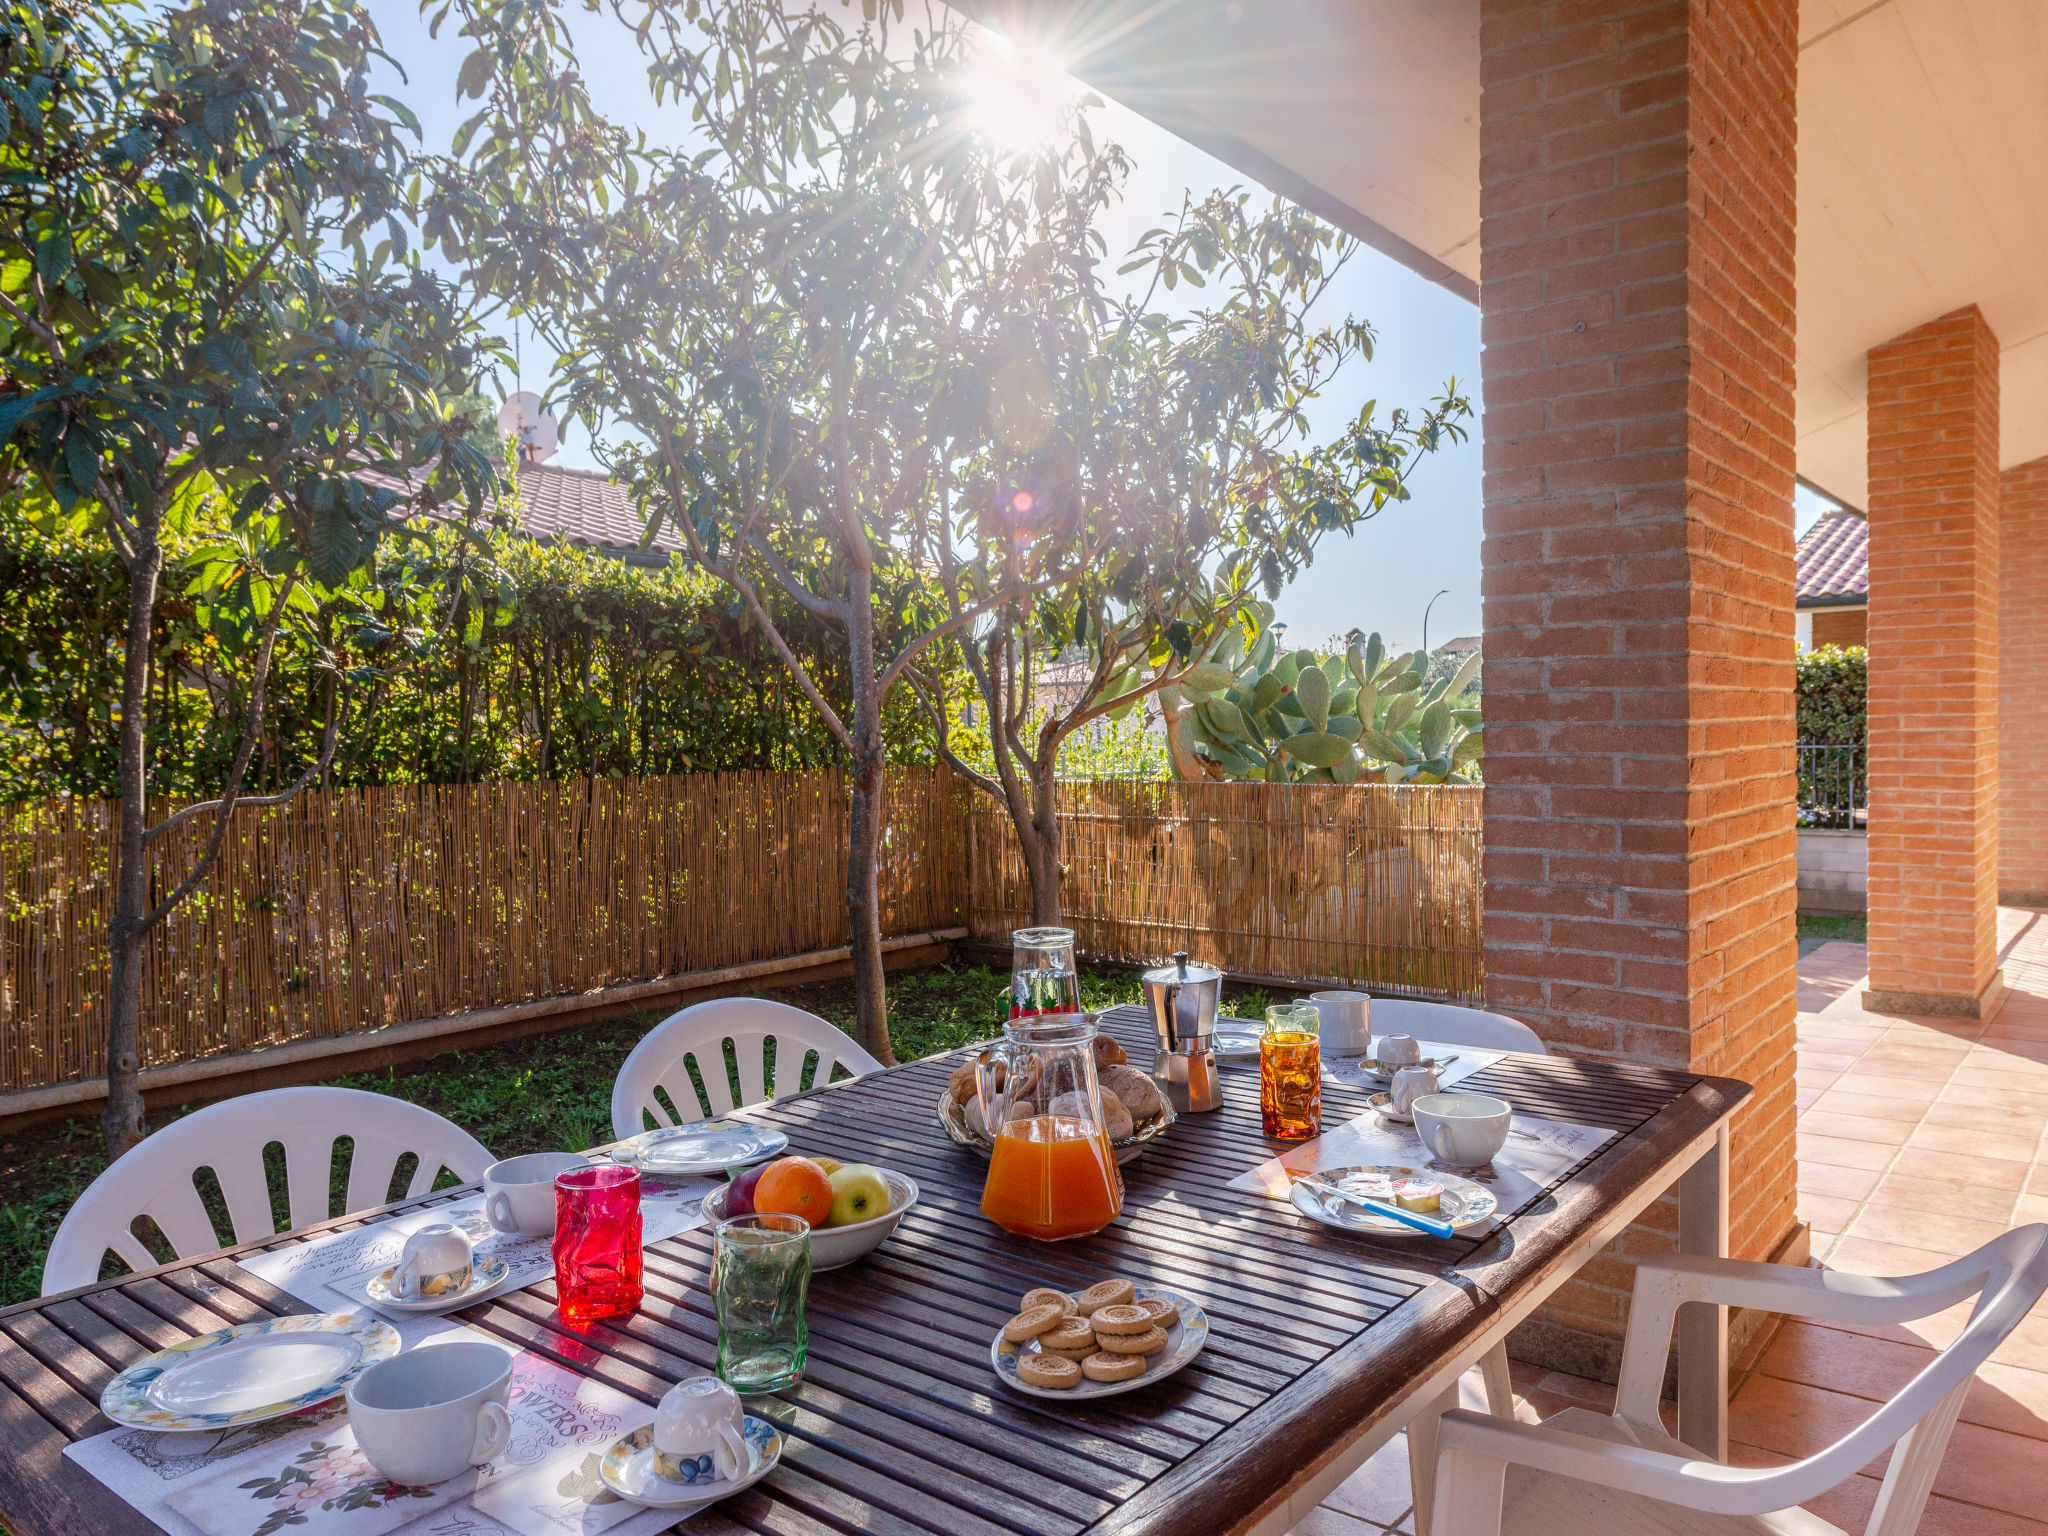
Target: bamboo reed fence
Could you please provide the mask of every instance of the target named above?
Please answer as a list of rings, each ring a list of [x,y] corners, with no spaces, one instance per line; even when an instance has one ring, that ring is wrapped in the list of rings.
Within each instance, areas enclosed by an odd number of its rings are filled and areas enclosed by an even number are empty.
[[[312,791],[281,808],[239,812],[212,880],[160,927],[145,973],[141,1028],[146,1066],[841,946],[850,938],[844,905],[846,793],[840,773],[735,772],[673,777]],[[115,805],[93,802],[0,807],[0,1091],[93,1078],[102,1072]],[[965,909],[958,786],[942,768],[892,770],[882,878],[884,934],[918,933],[958,925]],[[155,869],[182,872],[202,844],[210,823],[201,817],[163,838]]]
[[[212,880],[158,930],[143,980],[143,1060],[152,1066],[836,947],[849,941],[843,902],[845,787],[838,771],[805,774],[745,772],[614,780],[370,788],[306,794],[283,808],[239,812]],[[1479,993],[1480,791],[1453,787],[1205,785],[1104,781],[1061,784],[1067,917],[1086,956],[1150,963],[1184,948],[1234,972],[1442,996]],[[101,1075],[115,805],[90,801],[0,807],[0,1092],[43,1087]],[[882,880],[884,934],[912,934],[966,924],[997,942],[1029,920],[1028,889],[1007,817],[942,769],[891,770]],[[157,871],[186,869],[209,829],[203,817],[163,839]]]
[[[1436,996],[1473,997],[1481,992],[1481,790],[1462,786],[1202,784],[1173,782],[1075,781],[1056,786],[1065,873],[1062,918],[1083,954],[1118,961],[1156,962],[1181,949],[1233,973]],[[978,937],[999,941],[1030,920],[1028,883],[1007,815],[989,797],[977,794],[969,808],[969,925]]]

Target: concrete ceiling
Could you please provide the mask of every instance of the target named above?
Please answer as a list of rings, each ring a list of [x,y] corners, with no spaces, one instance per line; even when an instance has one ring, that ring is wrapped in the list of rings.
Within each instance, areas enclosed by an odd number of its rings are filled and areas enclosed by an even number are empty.
[[[1801,476],[1858,508],[1865,504],[1865,357],[1870,348],[1945,312],[1975,301],[2003,344],[2001,459],[2008,466],[2048,454],[2048,131],[2048,2],[2024,0],[1802,0],[1799,80],[1798,445]],[[964,10],[1004,30],[1039,36],[1089,83],[1445,286],[1476,299],[1478,267],[1478,0],[956,0]]]

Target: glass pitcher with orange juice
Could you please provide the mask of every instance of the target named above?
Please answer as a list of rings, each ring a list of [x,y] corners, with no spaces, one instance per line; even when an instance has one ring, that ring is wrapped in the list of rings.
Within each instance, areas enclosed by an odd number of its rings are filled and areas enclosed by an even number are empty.
[[[985,1053],[977,1069],[977,1090],[984,1125],[996,1128],[992,1157],[982,1200],[982,1212],[1005,1230],[1043,1240],[1056,1240],[1098,1232],[1122,1212],[1123,1184],[1103,1120],[1092,1042],[1097,1032],[1093,1018],[1076,1013],[1016,1017],[1006,1025],[1002,1044]],[[997,1090],[991,1069],[998,1060],[1006,1067],[1002,1088]]]

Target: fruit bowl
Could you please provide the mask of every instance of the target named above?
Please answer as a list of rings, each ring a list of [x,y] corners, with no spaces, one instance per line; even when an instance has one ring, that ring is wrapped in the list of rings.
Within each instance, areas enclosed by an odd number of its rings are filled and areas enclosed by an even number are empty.
[[[918,1186],[909,1177],[891,1170],[879,1169],[889,1187],[892,1202],[890,1211],[862,1222],[841,1226],[813,1227],[811,1234],[813,1272],[840,1268],[867,1255],[887,1238],[919,1198]],[[702,1208],[707,1220],[714,1223],[727,1219],[726,1201],[732,1186],[726,1183],[703,1197]]]

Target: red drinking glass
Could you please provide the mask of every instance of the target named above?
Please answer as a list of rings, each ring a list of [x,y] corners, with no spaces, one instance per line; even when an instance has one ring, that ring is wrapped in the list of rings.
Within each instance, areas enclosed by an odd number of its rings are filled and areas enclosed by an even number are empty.
[[[555,1178],[557,1221],[552,1250],[561,1316],[574,1324],[633,1312],[643,1299],[642,1224],[639,1171],[615,1164],[568,1170]]]

